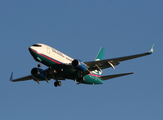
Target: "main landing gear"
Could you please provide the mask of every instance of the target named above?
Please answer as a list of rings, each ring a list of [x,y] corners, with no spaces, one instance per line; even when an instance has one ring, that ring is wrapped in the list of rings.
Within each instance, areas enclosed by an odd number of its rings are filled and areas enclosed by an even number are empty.
[[[54,73],[53,79],[57,81],[53,83],[55,84],[54,85],[55,87],[63,85],[62,84],[62,82],[60,81],[58,81],[57,71],[55,70],[53,71]]]
[[[54,86],[57,87],[62,85],[62,82],[60,81],[58,81],[58,77],[56,76],[54,75],[57,74],[57,71],[55,69],[51,74],[53,74],[53,76],[54,74],[53,79],[57,81],[55,83],[54,81]],[[42,65],[43,64],[39,63],[38,62],[37,67],[42,67]],[[51,70],[50,71],[51,66],[50,68],[49,66],[49,72],[48,71],[45,72],[48,72],[49,74],[51,73],[49,73]],[[60,70],[63,71],[63,69]]]
[[[62,84],[62,82],[61,81],[58,81],[54,82],[54,85],[55,87],[63,85]]]

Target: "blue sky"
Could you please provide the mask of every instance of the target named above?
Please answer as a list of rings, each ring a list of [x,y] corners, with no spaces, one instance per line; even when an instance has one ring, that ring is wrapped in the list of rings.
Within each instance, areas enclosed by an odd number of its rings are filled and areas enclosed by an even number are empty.
[[[163,39],[163,12],[163,0],[138,0],[134,1],[128,0],[123,1],[119,0],[88,0],[68,0],[30,0],[26,1],[18,0],[1,0],[0,3],[0,49],[1,57],[0,61],[1,65],[0,94],[0,119],[7,120],[15,119],[32,120],[58,119],[63,120],[67,119],[90,120],[138,120],[146,119],[151,120],[163,120],[163,86],[162,66],[163,54],[162,49]],[[30,74],[31,69],[37,65],[28,51],[28,47],[35,43],[43,43],[51,46],[63,52],[71,57],[80,59],[84,61],[89,61],[94,59],[100,47],[105,47],[105,58],[119,57],[129,55],[145,52],[149,50],[153,43],[156,44],[154,54],[133,60],[122,62],[120,65],[116,66],[116,70],[110,69],[104,70],[104,75],[128,72],[135,72],[135,74],[106,81],[103,85],[77,85],[74,81],[68,80],[61,82],[64,84],[56,89],[53,85],[54,79],[48,84],[42,81],[40,85],[33,81],[29,81],[13,83],[9,81],[10,74],[14,71],[14,78],[25,76]]]

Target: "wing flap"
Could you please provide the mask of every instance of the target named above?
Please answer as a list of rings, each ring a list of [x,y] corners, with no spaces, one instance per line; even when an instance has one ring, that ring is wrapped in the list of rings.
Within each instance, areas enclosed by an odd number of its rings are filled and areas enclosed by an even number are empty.
[[[127,73],[117,74],[112,75],[102,76],[101,77],[102,80],[106,80],[114,78],[123,76],[127,75],[134,74],[132,71],[131,73]]]

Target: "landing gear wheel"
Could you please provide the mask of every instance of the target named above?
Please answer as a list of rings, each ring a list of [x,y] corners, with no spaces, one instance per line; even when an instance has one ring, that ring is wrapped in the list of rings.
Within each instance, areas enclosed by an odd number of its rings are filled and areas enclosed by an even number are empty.
[[[63,85],[62,84],[62,82],[61,81],[58,81],[54,82],[54,85],[55,87]]]
[[[57,87],[58,86],[57,82],[54,82],[54,86]]]
[[[62,82],[60,81],[58,81],[58,86],[61,86],[62,84]]]
[[[40,67],[43,65],[39,64],[36,66]]]

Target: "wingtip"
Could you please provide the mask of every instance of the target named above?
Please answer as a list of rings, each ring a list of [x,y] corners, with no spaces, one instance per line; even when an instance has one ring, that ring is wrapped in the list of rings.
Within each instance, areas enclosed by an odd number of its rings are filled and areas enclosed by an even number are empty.
[[[13,72],[12,72],[10,77],[10,81],[14,80],[13,79]]]
[[[154,48],[155,44],[153,44],[152,47],[148,53],[151,54],[154,52]]]
[[[133,72],[129,72],[131,73],[127,73],[128,75],[133,74],[135,73]]]

